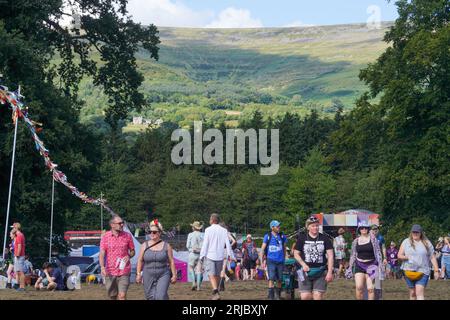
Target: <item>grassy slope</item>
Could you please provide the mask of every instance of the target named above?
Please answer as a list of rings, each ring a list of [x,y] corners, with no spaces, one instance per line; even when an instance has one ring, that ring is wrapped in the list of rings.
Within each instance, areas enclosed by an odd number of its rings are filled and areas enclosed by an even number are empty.
[[[381,40],[389,25],[384,23],[380,30],[368,30],[364,24],[325,26],[302,28],[223,29],[160,28],[161,41],[160,60],[155,62],[143,51],[137,54],[139,68],[144,75],[145,81],[142,90],[148,92],[182,93],[188,95],[203,95],[212,89],[222,93],[225,97],[244,90],[263,92],[290,97],[297,94],[306,99],[328,107],[334,97],[339,99],[350,109],[354,101],[365,89],[365,85],[358,80],[359,70],[377,58],[388,45]],[[99,108],[83,108],[82,119],[101,115],[107,101],[99,88],[95,88],[88,80],[84,80],[81,87],[81,95],[86,97],[87,106],[98,105]],[[167,106],[156,106],[167,110]]]

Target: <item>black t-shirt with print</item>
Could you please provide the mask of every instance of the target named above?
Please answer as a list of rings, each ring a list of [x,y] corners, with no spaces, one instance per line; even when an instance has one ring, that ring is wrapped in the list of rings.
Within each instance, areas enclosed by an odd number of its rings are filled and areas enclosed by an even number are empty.
[[[327,265],[327,260],[326,251],[333,248],[333,244],[331,239],[323,234],[319,233],[318,237],[313,238],[308,234],[301,234],[298,236],[295,248],[296,250],[300,251],[300,255],[303,261],[310,267],[315,268],[325,266]]]

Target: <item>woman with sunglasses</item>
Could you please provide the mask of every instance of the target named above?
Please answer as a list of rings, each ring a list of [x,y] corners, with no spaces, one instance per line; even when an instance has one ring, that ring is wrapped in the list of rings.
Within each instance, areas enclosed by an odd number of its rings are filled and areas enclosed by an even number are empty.
[[[401,268],[403,271],[405,276],[405,280],[409,288],[410,300],[424,300],[424,291],[430,276],[430,267],[433,266],[434,272],[434,277],[437,281],[439,278],[439,270],[432,243],[426,237],[421,226],[419,225],[413,225],[409,237],[402,241],[398,255],[398,259],[403,261]]]
[[[365,286],[367,288],[368,296],[368,300],[375,300],[375,280],[378,279],[382,280],[383,274],[381,269],[383,265],[381,249],[378,241],[375,235],[369,232],[369,225],[365,222],[361,222],[358,227],[357,231],[359,235],[352,243],[352,252],[349,265],[348,273],[353,273],[354,275],[356,287],[356,300],[363,300]]]
[[[168,300],[168,288],[170,283],[174,284],[177,280],[177,274],[174,261],[172,247],[161,239],[161,235],[163,230],[162,226],[156,218],[150,224],[150,240],[142,244],[138,258],[136,283],[140,283],[143,280],[145,296],[147,300]],[[144,273],[141,275],[141,270]]]

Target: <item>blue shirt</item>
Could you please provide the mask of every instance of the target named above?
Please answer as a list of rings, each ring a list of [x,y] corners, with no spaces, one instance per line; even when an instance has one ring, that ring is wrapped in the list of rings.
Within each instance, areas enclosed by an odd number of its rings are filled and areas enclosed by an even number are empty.
[[[384,245],[385,241],[384,237],[380,234],[379,233],[376,237],[379,243],[380,247],[381,249],[383,245]]]
[[[280,234],[279,233],[276,237],[272,234],[270,241],[270,243],[266,243],[268,242],[269,234],[265,234],[263,242],[267,244],[267,260],[269,260],[273,262],[282,263],[285,261],[284,246],[287,240],[286,236],[284,235],[280,236]]]
[[[57,285],[56,289],[59,290],[63,290],[64,288],[64,286],[62,274],[60,268],[57,268],[53,269],[51,274],[49,275],[54,278],[56,279],[54,280]]]

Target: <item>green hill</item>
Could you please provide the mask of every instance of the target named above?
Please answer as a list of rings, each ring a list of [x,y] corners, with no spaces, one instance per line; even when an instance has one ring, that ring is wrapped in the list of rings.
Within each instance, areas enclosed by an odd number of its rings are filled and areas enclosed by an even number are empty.
[[[386,43],[381,40],[391,23],[383,23],[381,29],[368,29],[365,24],[340,25],[299,28],[221,29],[160,28],[161,45],[159,61],[154,61],[143,51],[137,54],[139,68],[144,73],[145,81],[142,89],[149,98],[152,107],[140,113],[148,118],[161,117],[166,120],[183,121],[194,112],[193,119],[202,119],[214,117],[214,111],[225,120],[235,120],[236,116],[225,116],[223,109],[231,109],[243,111],[264,107],[268,113],[273,116],[279,112],[292,111],[303,112],[307,109],[314,108],[330,113],[333,99],[339,99],[347,109],[352,107],[354,100],[366,89],[358,78],[359,70],[377,58],[386,49]],[[82,114],[84,118],[102,115],[97,103],[103,105],[107,99],[101,99],[101,93],[88,81],[83,81],[82,93],[88,100]]]

